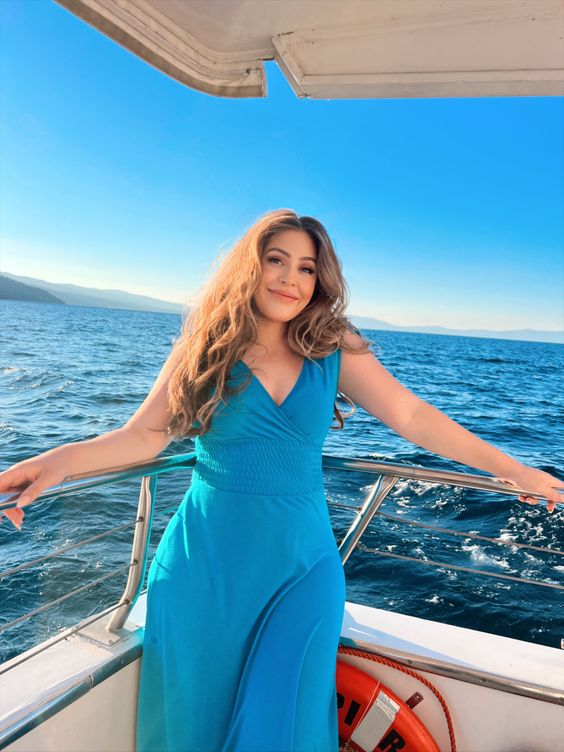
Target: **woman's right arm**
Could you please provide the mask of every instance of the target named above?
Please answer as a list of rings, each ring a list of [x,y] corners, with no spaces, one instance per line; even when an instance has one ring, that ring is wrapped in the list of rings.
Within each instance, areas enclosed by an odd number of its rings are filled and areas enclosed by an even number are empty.
[[[164,432],[149,429],[165,429],[170,417],[167,394],[169,381],[181,357],[181,347],[178,341],[169,355],[148,395],[132,417],[121,427],[89,440],[65,444],[23,461],[17,463],[0,473],[0,493],[22,491],[17,501],[17,507],[22,507],[33,502],[44,490],[60,483],[68,476],[149,460],[161,453],[172,440]],[[8,517],[17,525],[10,507]]]

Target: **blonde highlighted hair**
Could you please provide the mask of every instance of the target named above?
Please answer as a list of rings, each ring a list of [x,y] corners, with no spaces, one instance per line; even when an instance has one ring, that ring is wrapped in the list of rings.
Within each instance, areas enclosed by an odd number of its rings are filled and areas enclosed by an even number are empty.
[[[223,259],[213,276],[202,289],[199,302],[186,317],[174,347],[179,349],[179,359],[168,385],[168,398],[171,417],[165,431],[171,437],[193,437],[210,431],[214,410],[225,398],[246,386],[248,380],[237,389],[228,384],[229,371],[258,338],[257,310],[253,297],[261,281],[262,254],[273,235],[284,230],[296,230],[308,233],[317,248],[317,278],[312,298],[306,307],[287,323],[287,339],[290,349],[307,358],[319,358],[330,354],[340,347],[351,351],[352,347],[342,340],[347,331],[359,332],[344,315],[348,301],[348,291],[339,260],[325,228],[318,220],[308,216],[300,216],[290,209],[281,209],[266,213],[256,221]],[[335,402],[334,413],[337,424],[334,429],[343,429],[344,419],[354,412],[354,403],[342,395],[353,409],[343,417]],[[369,352],[369,342],[362,337],[354,352]]]

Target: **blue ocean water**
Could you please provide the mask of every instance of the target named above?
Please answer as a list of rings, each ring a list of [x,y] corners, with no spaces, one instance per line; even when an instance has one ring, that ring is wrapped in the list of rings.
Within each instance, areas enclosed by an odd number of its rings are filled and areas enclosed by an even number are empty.
[[[549,554],[452,536],[380,518],[374,520],[345,567],[348,600],[435,620],[558,647],[564,634],[561,591],[376,555],[372,549],[559,584],[564,580],[564,513],[561,508],[548,516],[545,505],[527,506],[508,496],[408,481],[397,483],[381,510],[405,519],[554,549]],[[64,443],[88,439],[122,426],[144,399],[161,367],[180,326],[180,317],[169,314],[8,301],[0,301],[0,316],[3,344],[0,363],[1,439],[0,469]],[[521,461],[564,478],[564,393],[561,376],[564,371],[564,345],[531,342],[364,330],[379,360],[406,386],[470,430]],[[137,480],[28,506],[21,532],[5,520],[0,527],[0,572],[73,543],[134,520],[139,488]],[[132,526],[0,580],[0,626],[32,609],[37,609],[129,562]],[[469,472],[479,471],[438,456],[408,442],[359,407],[341,430],[329,432],[325,453]],[[127,574],[119,573],[0,633],[0,662],[119,600]],[[151,554],[190,482],[190,471],[160,477],[151,544]],[[372,479],[362,473],[326,472],[327,499],[342,504],[361,504]],[[349,510],[330,507],[336,539],[341,540],[354,515]],[[164,455],[193,451],[192,440],[171,442]]]

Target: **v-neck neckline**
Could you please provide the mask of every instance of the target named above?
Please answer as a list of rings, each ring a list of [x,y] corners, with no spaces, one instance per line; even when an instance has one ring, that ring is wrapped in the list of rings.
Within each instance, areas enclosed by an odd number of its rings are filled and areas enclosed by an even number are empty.
[[[302,365],[299,375],[294,383],[294,384],[286,396],[280,404],[276,403],[271,395],[266,388],[248,365],[240,358],[238,362],[242,364],[251,374],[252,377],[269,399],[272,404],[278,409],[281,409],[293,394],[297,388],[299,383],[300,382],[305,371],[306,361],[308,360],[304,355]]]

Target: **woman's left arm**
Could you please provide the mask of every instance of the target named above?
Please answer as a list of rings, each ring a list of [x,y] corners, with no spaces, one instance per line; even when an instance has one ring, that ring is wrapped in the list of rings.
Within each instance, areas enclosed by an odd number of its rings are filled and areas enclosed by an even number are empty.
[[[564,482],[544,471],[524,465],[466,429],[429,403],[419,399],[403,434],[408,440],[435,453],[473,467],[486,471],[499,478],[526,490],[540,494],[547,499],[547,508],[549,512],[553,511],[557,502],[564,502]],[[537,504],[539,500],[534,497],[519,495],[519,500],[531,504]]]
[[[564,482],[548,473],[521,463],[469,431],[429,403],[421,399],[395,379],[389,371],[370,353],[359,355],[342,350],[339,389],[362,407],[409,441],[442,456],[487,472],[511,484],[538,494],[547,499],[547,508],[550,513],[554,510],[556,503],[564,503]],[[537,504],[539,500],[534,497],[519,495],[519,500],[531,504]],[[350,334],[351,342],[358,335]]]

